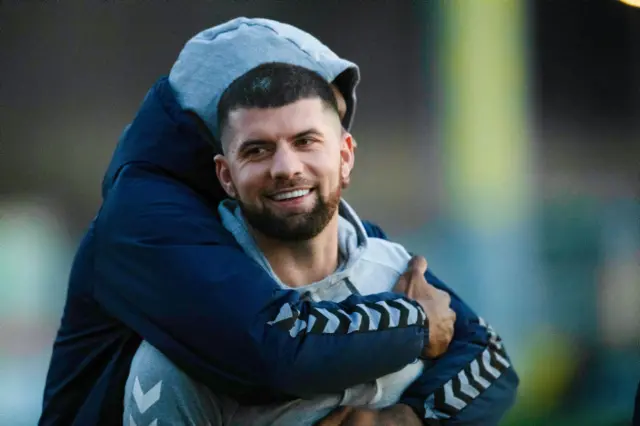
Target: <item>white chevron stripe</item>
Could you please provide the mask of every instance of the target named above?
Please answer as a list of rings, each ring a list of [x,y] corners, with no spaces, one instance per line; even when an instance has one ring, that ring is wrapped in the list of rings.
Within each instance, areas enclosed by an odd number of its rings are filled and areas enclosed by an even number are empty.
[[[464,370],[462,370],[458,373],[458,377],[461,383],[461,392],[472,398],[476,398],[480,393],[476,388],[471,385],[466,374]]]
[[[328,334],[333,334],[340,325],[339,317],[338,319],[334,314],[327,310],[322,308],[317,308],[316,311],[320,313],[326,317],[328,321],[324,328],[323,333]]]
[[[399,324],[401,312],[398,309],[389,305],[385,301],[380,301],[375,303],[382,308],[388,313],[389,319],[389,328],[397,327]]]
[[[309,315],[307,329],[308,332],[312,332],[311,331],[317,319],[312,313],[310,314]]]
[[[490,353],[489,349],[485,349],[482,354],[482,362],[484,367],[490,375],[497,379],[501,374],[501,372],[493,367],[490,362],[491,361],[490,357]]]
[[[298,318],[294,323],[292,327],[289,331],[289,333],[291,337],[295,337],[301,332],[307,329],[307,325],[305,321]]]
[[[480,325],[486,328],[488,324],[486,322],[482,317],[478,317],[478,321]]]
[[[444,385],[445,396],[444,403],[459,410],[463,409],[467,404],[462,400],[456,397],[453,392],[452,379]]]
[[[348,333],[359,331],[362,324],[362,316],[359,312],[355,312],[350,316],[351,322],[351,323],[347,332]]]
[[[425,403],[424,409],[425,407],[425,414],[424,418],[427,419],[435,419],[439,420],[451,418],[448,414],[441,412],[433,408],[428,406]]]
[[[494,352],[494,355],[499,363],[503,365],[504,367],[509,368],[510,366],[510,362],[497,352]]]
[[[419,322],[424,322],[426,317],[423,311],[402,299],[396,299],[395,301],[401,304],[408,312],[407,325],[413,325]],[[322,333],[330,334],[335,333],[340,325],[341,317],[323,308],[316,308],[315,311],[326,317],[328,321]],[[402,315],[402,310],[390,305],[384,301],[380,301],[375,303],[385,310],[389,317],[389,324],[388,328],[394,328],[399,326],[400,318]],[[305,330],[310,332],[317,320],[313,313],[309,315],[308,325],[304,320],[298,318],[289,330],[289,334],[293,337],[295,337]],[[381,317],[383,316],[379,312],[370,308],[365,304],[359,304],[358,307],[364,311],[369,320],[369,331],[379,330]],[[300,313],[297,310],[293,309],[291,304],[284,304],[280,309],[275,319],[266,324],[273,325],[290,319]],[[364,316],[359,312],[354,312],[350,315],[343,311],[339,311],[350,319],[350,325],[347,333],[352,333],[357,331],[361,331],[362,323]]]
[[[146,393],[143,392],[138,377],[136,376],[134,381],[133,394],[134,399],[139,410],[142,415],[145,412],[154,404],[159,400],[161,394],[162,380],[155,385]]]
[[[396,299],[395,301],[401,304],[408,312],[407,325],[413,325],[419,322],[423,322],[426,317],[423,311],[413,305],[402,299]],[[328,321],[323,332],[327,334],[335,333],[340,325],[341,317],[323,308],[316,308],[317,313],[326,317]],[[382,308],[388,313],[389,319],[389,324],[388,328],[393,328],[398,327],[402,313],[401,309],[391,306],[383,300],[375,303]],[[293,337],[295,337],[305,330],[310,331],[318,319],[313,314],[309,314],[308,325],[303,319],[296,319],[293,326],[289,329],[289,334]],[[365,304],[359,304],[358,307],[364,311],[369,320],[369,331],[379,330],[381,317],[383,316],[379,312],[370,308]],[[288,320],[299,314],[288,302],[281,307],[275,319],[266,324],[273,325]],[[341,311],[344,315],[350,319],[350,325],[347,333],[351,333],[361,331],[362,323],[364,316],[359,312],[353,312],[350,316],[345,312]]]
[[[425,414],[424,418],[427,419],[438,419],[438,417],[432,409],[425,404],[424,410],[425,408]]]
[[[401,304],[408,310],[409,314],[407,320],[408,325],[412,325],[417,324],[419,320],[420,314],[417,308],[403,299],[397,299],[395,301]]]
[[[489,327],[487,329],[489,333],[489,340],[493,343],[497,345],[500,345],[501,341],[501,339],[499,335],[492,329]]]
[[[500,351],[503,349],[503,346],[500,340],[499,339],[495,339],[491,337],[490,336],[489,344],[497,350]]]
[[[500,337],[495,332],[486,322],[483,318],[478,317],[478,323],[487,329],[489,336],[489,346],[475,359],[470,362],[470,374],[463,370],[459,371],[456,377],[449,381],[443,386],[444,396],[444,404],[459,411],[466,407],[467,403],[458,397],[464,395],[473,400],[479,396],[481,392],[490,387],[493,381],[501,376],[502,372],[493,366],[490,362],[498,363],[507,369],[511,366],[510,361],[498,351],[502,346]],[[435,406],[435,399],[432,397],[426,399],[424,406],[425,410],[425,418],[432,419],[442,418],[439,411]],[[459,381],[460,385],[459,393],[454,391],[454,381]]]
[[[427,398],[424,403],[425,415],[424,419],[446,419],[450,417],[448,414],[441,412],[435,408],[435,399],[434,394],[430,394]]]
[[[380,326],[380,324],[381,314],[378,312],[374,310],[369,308],[365,308],[367,313],[368,313],[370,321],[369,326],[369,330],[378,330]]]
[[[477,383],[478,383],[485,389],[489,387],[491,383],[484,378],[480,375],[480,369],[478,361],[475,358],[470,364],[472,376]]]
[[[480,325],[486,328],[489,335],[489,341],[492,346],[499,350],[503,349],[502,341],[500,337],[496,332],[491,325],[486,322],[482,317],[478,317],[478,321]]]
[[[374,311],[368,307],[364,304],[361,304],[357,305],[364,313],[368,318],[369,320],[369,327],[368,331],[377,330],[379,326],[380,315],[378,312]]]
[[[270,325],[272,325],[290,318],[293,316],[293,311],[292,313],[291,305],[287,303],[282,306],[278,314],[274,320],[267,323]]]

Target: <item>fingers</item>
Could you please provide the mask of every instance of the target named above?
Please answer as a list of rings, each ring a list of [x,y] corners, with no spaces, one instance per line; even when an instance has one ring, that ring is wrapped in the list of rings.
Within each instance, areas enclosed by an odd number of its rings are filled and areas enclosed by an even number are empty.
[[[380,423],[377,422],[379,414],[377,410],[345,406],[336,409],[326,417],[315,424],[315,426],[373,426]]]
[[[355,407],[345,406],[342,407],[338,408],[332,412],[327,416],[315,424],[315,426],[341,426],[353,411]]]
[[[364,409],[356,409],[349,414],[342,425],[343,426],[375,426],[380,424],[378,421],[379,414],[377,410],[368,409]]]
[[[428,264],[426,260],[423,256],[413,256],[408,263],[407,272],[413,273],[421,275],[424,275],[428,267]]]
[[[424,289],[424,284],[427,284],[426,292],[429,294],[433,288],[426,283],[424,275],[428,267],[426,259],[421,256],[413,256],[408,262],[406,270],[401,274],[392,291],[404,294],[408,297],[414,299],[420,296]]]

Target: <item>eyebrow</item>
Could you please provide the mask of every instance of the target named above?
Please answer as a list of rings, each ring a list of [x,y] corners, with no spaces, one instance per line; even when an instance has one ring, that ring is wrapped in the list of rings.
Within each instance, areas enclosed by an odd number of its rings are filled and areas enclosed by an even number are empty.
[[[238,148],[238,152],[241,152],[249,147],[257,145],[263,145],[268,144],[273,142],[268,140],[262,139],[249,139],[244,141],[240,144]],[[294,140],[300,139],[309,136],[321,136],[324,134],[316,129],[313,128],[300,132],[294,135],[291,139]]]
[[[292,139],[300,139],[307,136],[322,136],[323,134],[319,130],[312,128],[301,132],[300,132],[295,135],[294,135]]]

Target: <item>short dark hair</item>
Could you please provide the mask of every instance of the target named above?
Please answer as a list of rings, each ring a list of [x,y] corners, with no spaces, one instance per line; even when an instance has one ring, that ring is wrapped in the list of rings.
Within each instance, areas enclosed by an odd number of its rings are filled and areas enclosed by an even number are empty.
[[[306,68],[285,63],[271,62],[256,67],[234,80],[223,93],[218,104],[217,121],[220,137],[231,112],[239,108],[275,108],[282,107],[303,99],[318,98],[329,108],[335,111],[339,117],[337,101],[329,83],[319,74]]]

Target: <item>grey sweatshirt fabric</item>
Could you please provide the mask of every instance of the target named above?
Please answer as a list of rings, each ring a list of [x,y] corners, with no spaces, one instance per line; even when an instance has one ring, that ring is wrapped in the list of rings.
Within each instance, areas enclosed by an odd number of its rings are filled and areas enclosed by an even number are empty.
[[[219,426],[267,426],[271,425],[288,426],[312,426],[339,406],[360,406],[377,409],[390,406],[396,403],[407,388],[428,366],[422,361],[418,360],[393,373],[349,388],[338,394],[318,395],[308,399],[299,398],[284,402],[265,405],[242,405],[233,399],[221,394],[216,394],[178,368],[158,350],[144,341],[132,361],[131,370],[125,391],[125,424],[147,424],[154,419],[161,419],[167,424],[207,424]],[[316,300],[341,301],[355,293],[367,295],[391,290],[402,272],[406,269],[410,256],[402,246],[385,240],[367,237],[360,220],[346,202],[342,201],[340,206],[339,245],[343,260],[342,266],[323,280],[293,289],[301,293],[301,297]],[[230,231],[246,253],[267,271],[282,287],[287,288],[277,277],[252,237],[236,202],[228,200],[220,204],[219,209],[224,226]],[[144,389],[157,389],[159,401],[142,415],[137,405]],[[373,310],[363,307],[369,311],[367,315],[374,327],[380,316]],[[399,322],[399,313],[390,319]],[[376,355],[369,353],[363,353],[363,357]],[[311,320],[307,327],[314,327]]]
[[[337,298],[333,294],[328,297],[317,296],[316,292],[324,293],[323,287],[329,287],[348,278],[351,271],[351,267],[359,261],[368,244],[366,233],[355,213],[345,201],[341,201],[338,233],[341,264],[335,273],[320,281],[297,289],[310,296],[314,296],[314,300],[324,300]],[[256,245],[254,240],[250,233],[240,209],[236,202],[230,198],[221,203],[218,210],[224,227],[232,233],[245,252],[257,263],[266,270],[277,283],[284,289],[291,289],[280,281],[263,254]]]

